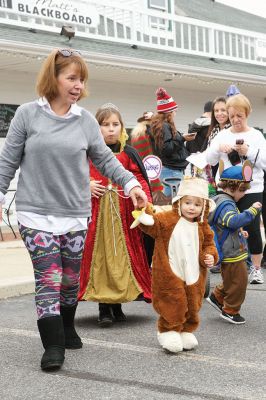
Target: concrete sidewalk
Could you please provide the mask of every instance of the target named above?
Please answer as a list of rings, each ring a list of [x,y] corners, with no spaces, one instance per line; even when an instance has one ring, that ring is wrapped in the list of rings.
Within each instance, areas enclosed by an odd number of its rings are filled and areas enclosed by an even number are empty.
[[[8,240],[0,241],[0,299],[4,299],[9,297],[20,296],[20,295],[34,293],[34,278],[33,269],[29,255],[21,239],[11,240],[8,236]],[[261,230],[264,242],[265,243],[264,229],[262,228]]]
[[[33,270],[30,257],[22,241],[17,239],[18,240],[6,241],[0,241],[0,299],[32,293],[34,292],[34,279]]]

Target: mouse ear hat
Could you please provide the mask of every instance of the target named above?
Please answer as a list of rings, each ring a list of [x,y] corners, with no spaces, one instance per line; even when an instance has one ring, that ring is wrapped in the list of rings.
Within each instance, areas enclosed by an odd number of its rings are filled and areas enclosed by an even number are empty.
[[[219,165],[220,182],[221,181],[227,181],[229,180],[239,182],[248,183],[252,181],[253,168],[251,163],[247,160],[244,162],[242,166],[238,165],[232,166],[226,169],[224,169],[224,164],[223,160],[220,160]]]

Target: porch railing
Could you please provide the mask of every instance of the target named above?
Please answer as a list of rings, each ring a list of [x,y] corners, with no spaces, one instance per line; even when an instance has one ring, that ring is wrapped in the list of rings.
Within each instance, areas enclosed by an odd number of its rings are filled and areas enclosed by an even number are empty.
[[[138,11],[123,5],[113,6],[104,1],[98,2],[91,0],[86,3],[95,7],[99,15],[99,24],[95,27],[86,27],[79,25],[75,26],[77,36],[121,43],[125,43],[145,48],[149,48],[187,54],[191,54],[211,58],[266,66],[266,35],[261,33],[239,29],[195,19],[165,13],[161,11]],[[49,20],[44,17],[28,17],[23,14],[16,14],[8,9],[0,9],[0,23],[24,26],[28,28],[47,30],[57,32],[64,23]]]

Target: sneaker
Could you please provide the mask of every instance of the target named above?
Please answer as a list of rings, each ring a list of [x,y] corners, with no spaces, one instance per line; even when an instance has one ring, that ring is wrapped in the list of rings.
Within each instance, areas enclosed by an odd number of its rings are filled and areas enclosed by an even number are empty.
[[[260,268],[258,269],[257,269],[253,266],[249,275],[249,283],[252,284],[263,284],[264,282],[264,280],[262,272]]]
[[[244,324],[246,322],[244,317],[242,317],[239,313],[234,315],[227,313],[223,310],[222,311],[221,315],[220,313],[221,318],[222,318],[229,322],[233,324]]]
[[[212,292],[210,296],[206,298],[206,301],[211,305],[217,310],[220,312],[222,312],[222,306],[223,308],[222,304],[220,304],[216,298]]]
[[[220,273],[221,271],[221,265],[219,264],[215,265],[214,267],[210,268],[210,272],[213,273]]]

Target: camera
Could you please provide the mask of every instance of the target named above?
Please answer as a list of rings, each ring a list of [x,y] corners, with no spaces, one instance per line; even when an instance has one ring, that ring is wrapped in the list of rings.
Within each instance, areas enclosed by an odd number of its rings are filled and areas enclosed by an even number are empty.
[[[244,140],[242,139],[237,139],[236,141],[236,145],[240,145],[244,144]]]

